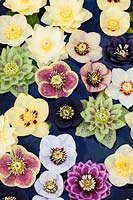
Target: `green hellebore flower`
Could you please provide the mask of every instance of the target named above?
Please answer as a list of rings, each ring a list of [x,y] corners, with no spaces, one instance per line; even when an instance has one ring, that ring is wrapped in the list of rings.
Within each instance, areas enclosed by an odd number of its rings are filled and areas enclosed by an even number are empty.
[[[32,61],[33,60],[29,59],[29,52],[25,49],[22,47],[12,47],[10,48],[8,47],[3,49],[0,58],[0,94],[2,94],[10,91],[14,96],[17,96],[19,92],[20,93],[28,93],[28,85],[33,83],[34,81],[34,75],[37,69],[32,63]]]
[[[116,140],[116,130],[121,128],[125,126],[126,124],[124,118],[125,114],[129,112],[127,110],[123,108],[121,104],[113,104],[112,99],[107,97],[104,93],[100,93],[95,100],[93,97],[89,97],[89,101],[85,100],[82,100],[83,108],[84,106],[84,111],[81,112],[81,115],[84,120],[77,128],[76,131],[76,135],[82,137],[86,137],[94,135],[98,141],[104,145],[109,148],[113,147]]]

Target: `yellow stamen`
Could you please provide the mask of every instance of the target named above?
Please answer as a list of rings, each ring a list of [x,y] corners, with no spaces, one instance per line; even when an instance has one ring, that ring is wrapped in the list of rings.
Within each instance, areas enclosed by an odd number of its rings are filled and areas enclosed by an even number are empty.
[[[43,51],[51,51],[51,50],[53,47],[53,43],[50,39],[46,39],[42,41],[41,42],[41,47]]]
[[[5,33],[6,38],[10,39],[11,40],[18,39],[22,34],[22,29],[19,25],[15,24],[12,24],[10,25],[6,28]]]
[[[63,7],[65,8],[62,8],[59,14],[61,18],[65,21],[66,21],[70,20],[73,16],[73,14],[72,9],[68,7]]]
[[[119,21],[115,19],[109,19],[107,23],[107,28],[112,31],[115,31],[119,29]]]

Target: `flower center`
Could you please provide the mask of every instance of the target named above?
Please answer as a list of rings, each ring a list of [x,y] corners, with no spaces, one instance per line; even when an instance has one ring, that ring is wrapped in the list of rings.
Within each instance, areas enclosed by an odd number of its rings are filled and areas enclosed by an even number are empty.
[[[131,95],[131,94],[133,91],[133,81],[123,81],[121,84],[120,92],[121,92],[126,95]]]
[[[26,4],[30,2],[32,0],[20,0],[22,4]]]
[[[64,9],[63,7],[59,13],[59,16],[65,21],[66,21],[70,20],[73,16],[73,14],[72,9],[68,7],[64,7]]]
[[[52,150],[51,148],[50,158],[51,160],[54,164],[59,165],[61,164],[66,160],[67,156],[66,152],[65,152],[64,148],[53,148]]]
[[[22,34],[22,29],[19,25],[15,24],[12,24],[10,25],[6,28],[5,33],[6,38],[10,39],[11,40],[18,39]]]
[[[28,127],[29,126],[32,124],[36,124],[39,122],[37,121],[38,115],[38,111],[35,110],[31,111],[27,108],[26,109],[26,110],[24,114],[20,115],[20,119],[24,122],[24,126]]]
[[[129,50],[128,49],[129,45],[127,44],[126,43],[123,47],[120,43],[117,47],[115,52],[113,53],[116,54],[119,59],[123,59],[127,58],[127,57],[129,54]]]
[[[109,3],[114,2],[115,3],[119,3],[121,1],[119,0],[107,0]]]
[[[118,174],[123,177],[129,177],[132,172],[133,174],[133,163],[130,158],[129,158],[126,156],[121,156],[120,158],[115,161],[115,166]]]
[[[65,104],[62,108],[61,106],[59,111],[58,111],[60,115],[60,117],[67,120],[71,119],[74,115],[74,109],[72,107]]]
[[[87,80],[86,80],[89,85],[97,86],[101,81],[101,75],[99,71],[91,73],[89,71],[87,74]]]
[[[119,21],[115,19],[109,19],[107,23],[107,28],[112,31],[115,31],[119,29]]]
[[[1,200],[16,200],[16,198],[11,196],[7,197],[5,197]]]
[[[61,88],[64,82],[64,77],[58,74],[56,75],[54,75],[51,79],[51,81],[52,87],[59,89]]]
[[[94,190],[96,183],[94,179],[91,175],[83,175],[81,180],[79,182],[80,187],[84,190],[83,191],[89,192],[93,190]]]
[[[109,111],[106,109],[102,109],[98,111],[95,115],[95,121],[101,124],[106,124],[108,122],[110,115]]]
[[[41,44],[40,42],[42,50],[45,51],[50,51],[53,47],[53,43],[50,39],[46,39],[42,41],[41,40]]]
[[[18,159],[14,160],[13,160],[10,166],[10,168],[13,174],[15,175],[19,175],[23,173],[25,169],[25,165],[23,161]]]
[[[52,194],[56,192],[58,189],[57,183],[56,180],[52,179],[54,180],[50,180],[45,183],[43,187],[45,191]]]
[[[6,75],[15,75],[18,71],[19,68],[17,64],[15,63],[7,63],[5,66],[4,71]]]
[[[79,42],[75,47],[75,52],[81,56],[86,55],[89,51],[89,47],[88,43],[84,42]]]

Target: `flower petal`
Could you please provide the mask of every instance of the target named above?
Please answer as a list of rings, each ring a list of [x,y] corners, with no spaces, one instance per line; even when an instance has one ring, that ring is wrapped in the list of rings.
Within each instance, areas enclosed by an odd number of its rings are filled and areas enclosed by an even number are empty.
[[[65,84],[63,88],[67,91],[72,90],[73,88],[73,90],[77,87],[78,81],[78,75],[74,72],[70,71],[72,72],[67,72],[65,76]]]
[[[124,81],[128,80],[128,77],[127,72],[119,68],[117,69],[113,69],[112,72],[112,82],[115,86],[120,87],[121,83]]]
[[[49,83],[49,80],[51,75],[53,71],[53,69],[52,68],[47,66],[48,67],[44,67],[37,70],[35,76],[35,80],[37,84],[38,84],[43,81]]]
[[[57,98],[57,94],[56,89],[51,86],[50,84],[43,82],[42,81],[39,85],[39,93],[43,96],[49,98]]]
[[[2,178],[1,181],[4,185],[6,185],[10,187],[12,187],[16,186],[15,183],[16,176],[12,174],[9,174],[11,175],[6,178]]]
[[[9,156],[11,155],[6,154],[4,155],[0,158],[0,176],[7,177],[11,174],[11,172],[9,166],[9,165],[12,161],[11,157]]]
[[[36,157],[33,153],[28,153],[24,155],[23,158],[25,165],[26,169],[28,169],[32,168],[32,170],[34,170],[37,175],[40,169],[40,162],[38,158],[37,159],[37,155]]]
[[[33,135],[36,137],[43,138],[43,137],[48,135],[49,133],[49,125],[45,122],[40,123],[38,126],[37,126],[35,130],[32,134]]]
[[[105,92],[108,96],[114,98],[112,99],[118,100],[121,94],[119,90],[119,87],[115,86],[112,82],[106,89]]]

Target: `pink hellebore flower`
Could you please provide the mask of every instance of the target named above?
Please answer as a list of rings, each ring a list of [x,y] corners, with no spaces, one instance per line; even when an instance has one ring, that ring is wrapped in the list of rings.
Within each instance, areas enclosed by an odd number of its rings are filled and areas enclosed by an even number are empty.
[[[62,61],[57,61],[59,62],[54,63],[49,66],[46,66],[37,70],[35,77],[36,83],[38,84],[39,88],[39,93],[43,96],[49,98],[53,98],[64,97],[62,96],[68,97],[78,85],[78,76],[73,70],[72,72],[70,66],[66,63]]]
[[[98,92],[102,91],[110,84],[112,75],[111,76],[111,72],[103,63],[97,62],[93,63],[89,62],[83,66],[80,70],[80,72],[81,78],[88,92]]]
[[[19,186],[17,187],[23,188],[27,188],[33,185],[34,181],[35,183],[36,176],[38,173],[40,169],[40,162],[38,158],[33,154],[28,152],[25,148],[19,145],[15,145],[12,149],[12,153],[10,154],[5,154],[1,157],[0,158],[0,172],[1,182],[6,185],[10,187]]]

